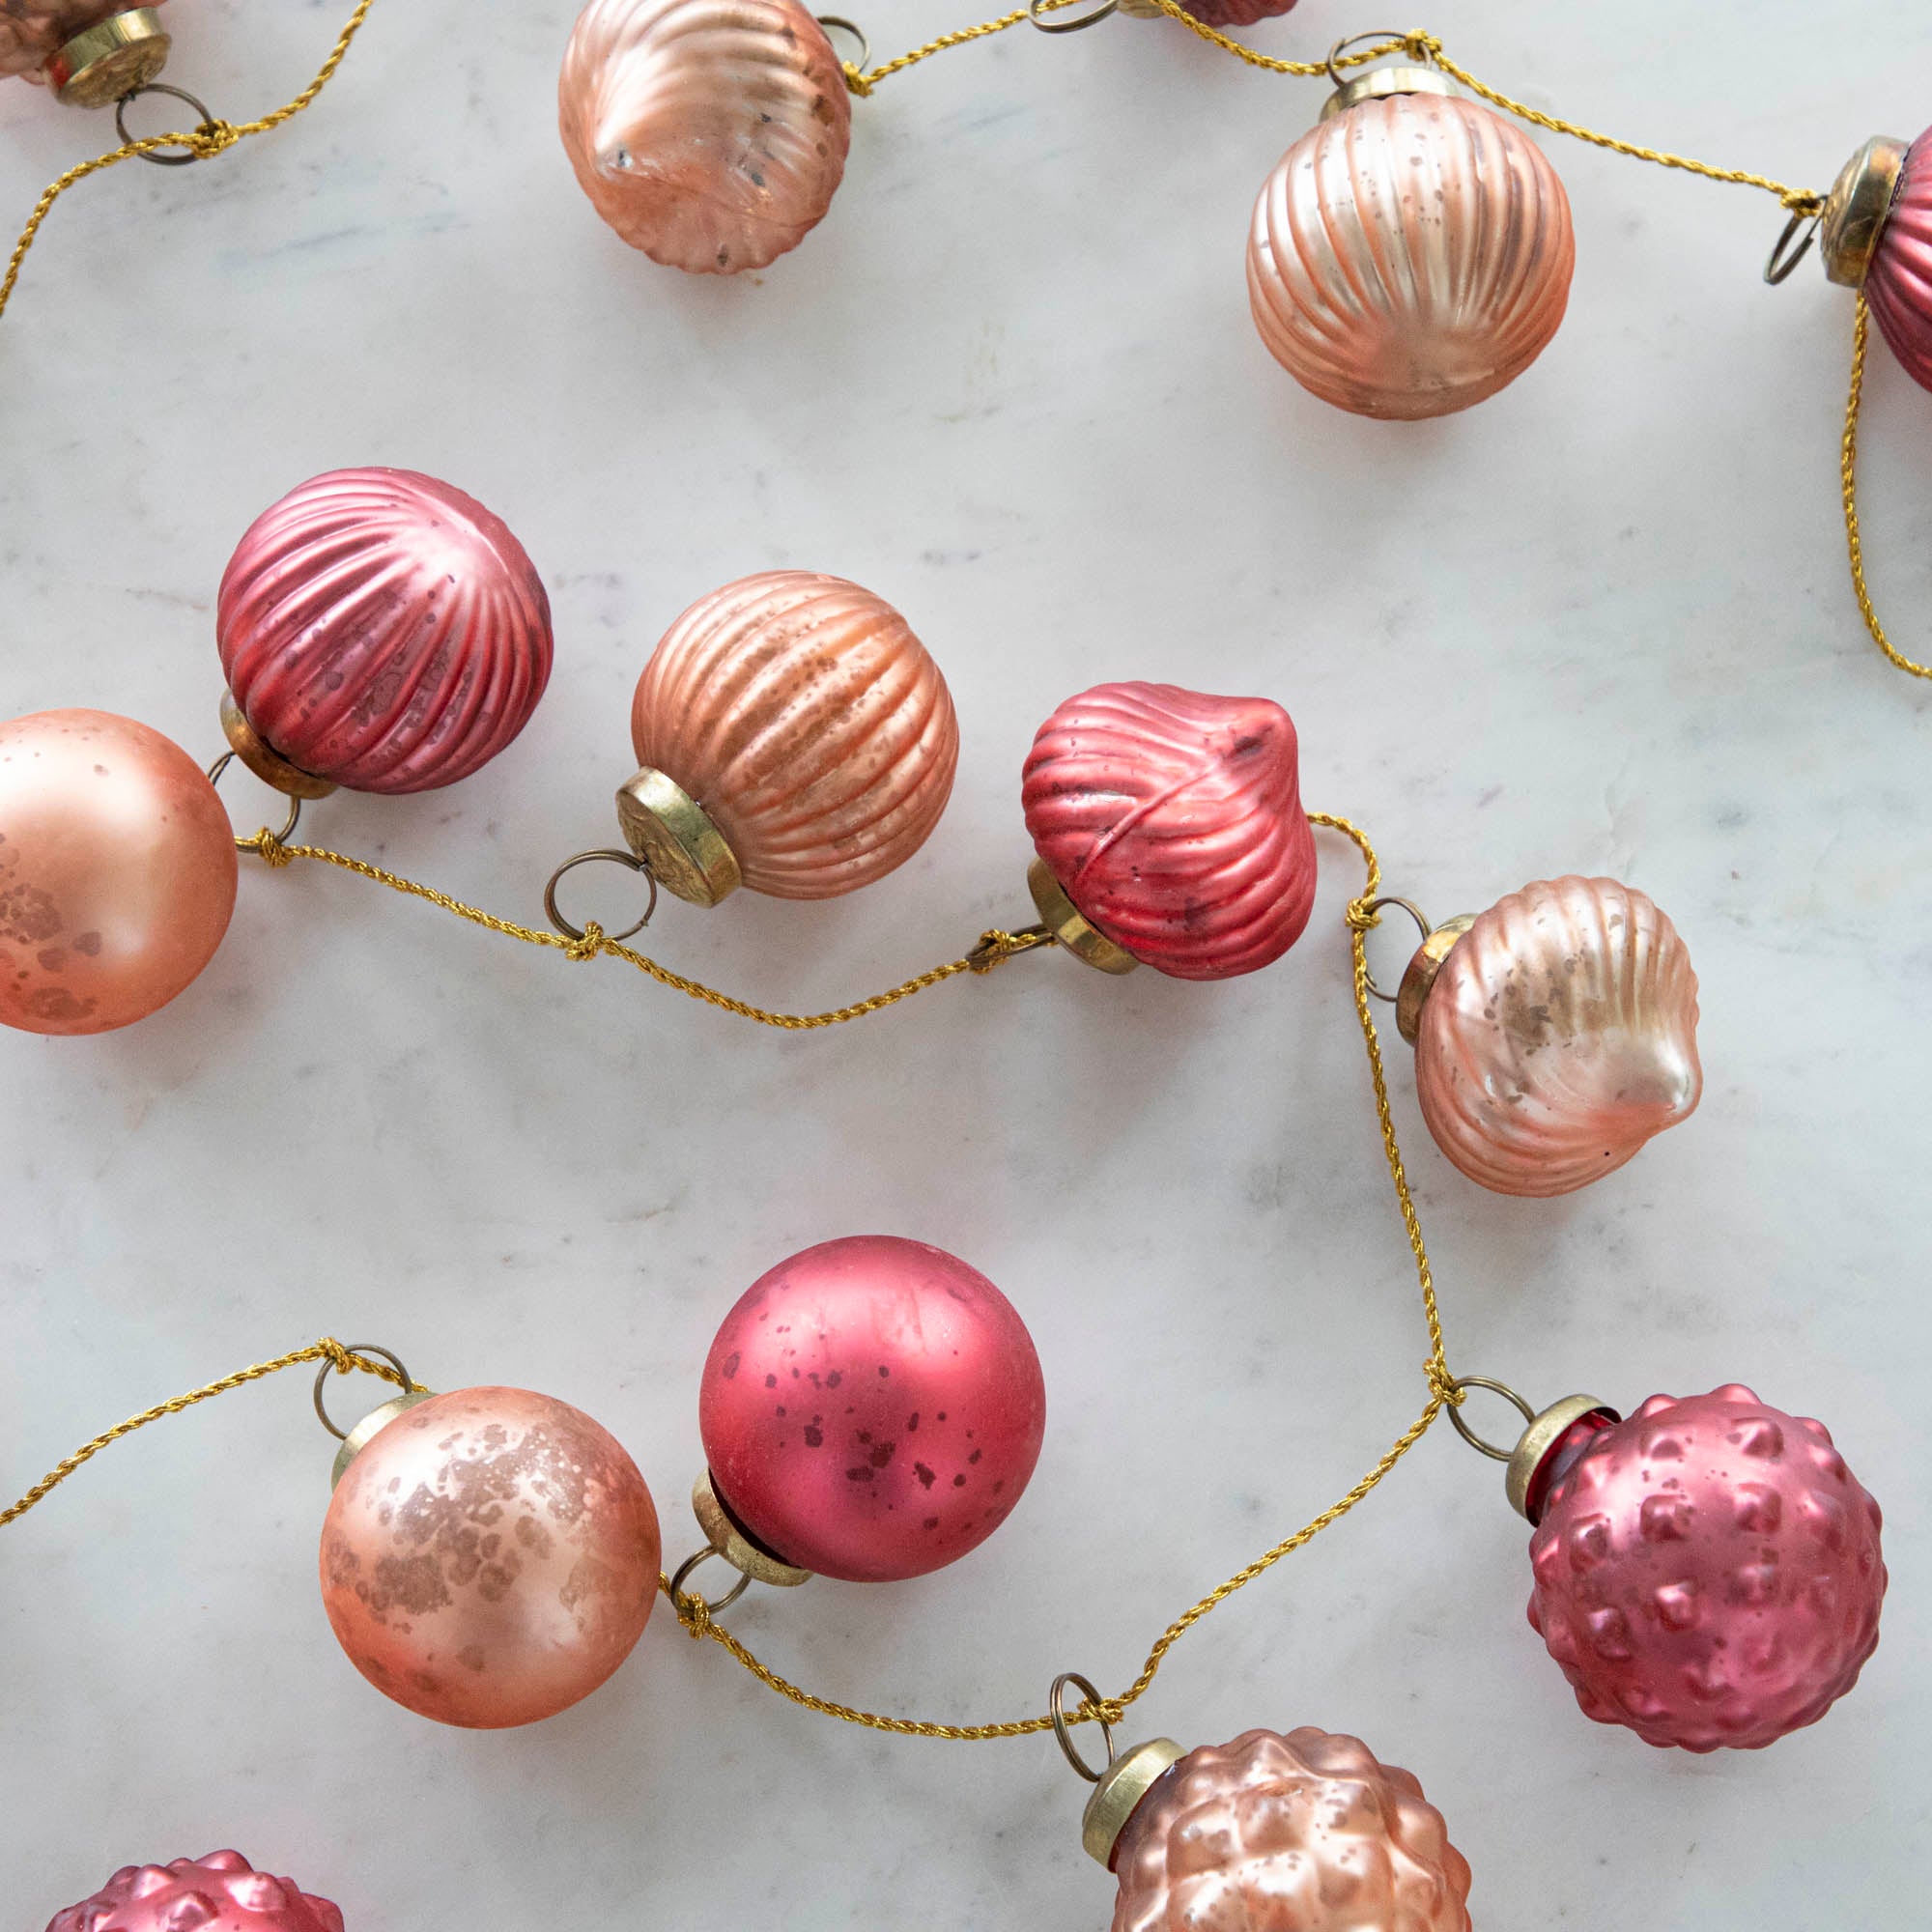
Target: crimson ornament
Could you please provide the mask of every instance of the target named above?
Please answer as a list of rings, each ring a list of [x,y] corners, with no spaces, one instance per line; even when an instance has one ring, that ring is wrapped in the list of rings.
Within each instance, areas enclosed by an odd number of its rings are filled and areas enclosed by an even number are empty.
[[[343,1914],[328,1900],[307,1894],[292,1880],[260,1872],[235,1851],[215,1851],[199,1860],[182,1858],[168,1863],[123,1867],[96,1894],[55,1915],[45,1932],[345,1932]]]

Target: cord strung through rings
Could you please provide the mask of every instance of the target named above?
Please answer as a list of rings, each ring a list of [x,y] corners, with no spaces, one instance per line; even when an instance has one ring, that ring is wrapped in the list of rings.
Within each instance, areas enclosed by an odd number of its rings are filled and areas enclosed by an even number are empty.
[[[722,1557],[721,1551],[707,1545],[683,1561],[671,1576],[668,1593],[682,1615],[685,1603],[694,1603],[702,1609],[706,1617],[714,1617],[734,1604],[746,1593],[753,1579],[747,1573],[737,1572],[737,1579],[723,1597],[714,1601],[699,1594],[693,1597],[686,1592],[685,1585],[692,1574],[706,1560]]]
[[[567,873],[576,867],[593,862],[610,862],[644,875],[648,883],[649,896],[644,914],[625,930],[608,936],[611,943],[621,942],[643,930],[649,923],[658,903],[659,887],[646,863],[628,850],[613,848],[604,848],[580,853],[563,862],[551,876],[544,891],[544,910],[554,929],[575,944],[585,941],[586,932],[564,918],[558,908],[556,896],[558,884]]]
[[[1817,238],[1823,213],[1800,211],[1791,214],[1774,248],[1764,270],[1764,280],[1768,285],[1778,286],[1788,279],[1810,251]]]
[[[1087,1782],[1098,1784],[1106,1767],[1097,1772],[1087,1762],[1072,1740],[1070,1725],[1082,1716],[1090,1715],[1099,1724],[1108,1766],[1116,1757],[1113,1730],[1104,1712],[1106,1701],[1092,1681],[1077,1672],[1066,1672],[1054,1679],[1049,1697],[1049,1712],[1055,1738],[1071,1768]],[[1069,1685],[1082,1692],[1083,1704],[1071,1719],[1065,1705]]]
[[[1376,922],[1376,917],[1384,907],[1397,907],[1407,913],[1415,923],[1423,941],[1427,941],[1434,929],[1428,919],[1412,901],[1397,895],[1382,895],[1370,900],[1361,909],[1362,930],[1367,931]],[[1371,975],[1366,975],[1366,989],[1372,997],[1385,1004],[1395,1005],[1397,996],[1383,991]]]
[[[200,117],[195,133],[212,136],[218,131],[218,125],[205,103],[185,90],[165,83],[154,82],[133,90],[120,99],[115,109],[116,126],[124,144],[132,144],[139,138],[130,133],[126,121],[127,110],[131,102],[149,94],[169,96],[193,107]],[[171,167],[185,166],[204,157],[202,151],[191,146],[184,153],[145,151],[137,157],[156,165]]]
[[[289,810],[284,825],[272,836],[276,844],[285,844],[299,823],[302,799],[290,795]],[[221,778],[237,755],[232,750],[222,753],[208,769],[206,775],[212,786],[218,786]],[[235,843],[239,850],[260,851],[259,835],[246,838],[236,837]]]
[[[324,1398],[324,1389],[329,1375],[338,1372],[339,1365],[334,1359],[324,1360],[317,1374],[313,1391],[313,1402],[316,1413],[327,1433],[338,1440],[347,1440],[348,1433],[337,1426],[327,1412]],[[347,1345],[345,1352],[350,1357],[366,1355],[377,1357],[388,1364],[398,1378],[405,1392],[414,1392],[418,1387],[398,1356],[386,1349],[377,1345]]]
[[[1536,1412],[1530,1404],[1517,1391],[1500,1381],[1478,1376],[1455,1377],[1450,1386],[1459,1391],[1479,1388],[1498,1394],[1516,1407],[1526,1426],[1535,1420]],[[1512,1462],[1514,1450],[1498,1447],[1475,1433],[1463,1418],[1460,1406],[1452,1403],[1447,1411],[1452,1425],[1464,1441],[1490,1459],[1505,1463]]]
[[[1416,55],[1414,48],[1422,37],[1412,32],[1401,30],[1378,30],[1355,34],[1338,41],[1328,51],[1323,64],[1332,84],[1339,90],[1346,84],[1341,70],[1341,58],[1350,48],[1366,43],[1397,43],[1413,58],[1424,57]]]

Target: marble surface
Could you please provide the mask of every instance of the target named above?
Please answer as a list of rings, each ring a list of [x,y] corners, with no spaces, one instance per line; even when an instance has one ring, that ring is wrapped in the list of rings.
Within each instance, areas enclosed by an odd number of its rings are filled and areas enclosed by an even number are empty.
[[[1922,1892],[1929,1681],[1924,1272],[1932,695],[1879,661],[1845,586],[1834,464],[1852,314],[1810,266],[1778,294],[1757,279],[1782,215],[1767,195],[1673,177],[1552,138],[1580,241],[1572,314],[1530,374],[1471,414],[1417,428],[1359,423],[1307,399],[1269,363],[1245,317],[1240,253],[1253,188],[1321,97],[1130,20],[1052,43],[1022,29],[900,76],[859,106],[850,175],[824,228],[761,276],[687,281],[625,251],[579,196],[552,125],[568,0],[502,10],[382,0],[334,89],[301,121],[210,166],[90,180],[53,214],[0,333],[6,707],[106,706],[216,750],[213,595],[229,548],[264,503],[324,467],[389,462],[445,474],[503,514],[545,572],[558,617],[558,672],[531,728],[482,776],[428,798],[330,800],[307,821],[323,839],[526,920],[559,857],[609,838],[631,686],[653,640],[689,598],[753,568],[836,570],[900,604],[950,675],[965,737],[952,808],[914,865],[844,902],[665,909],[650,942],[665,962],[758,1000],[812,1009],[874,990],[1027,916],[1017,768],[1037,720],[1084,683],[1136,675],[1280,697],[1301,726],[1307,799],[1370,827],[1397,889],[1443,915],[1564,869],[1621,875],[1675,917],[1702,975],[1707,1097],[1697,1118],[1595,1189],[1553,1203],[1487,1197],[1435,1154],[1392,1036],[1394,1107],[1436,1264],[1453,1362],[1551,1398],[1582,1385],[1624,1403],[1736,1379],[1825,1420],[1889,1513],[1887,1634],[1859,1690],[1819,1726],[1758,1755],[1669,1756],[1585,1721],[1524,1621],[1526,1543],[1494,1469],[1439,1426],[1365,1506],[1189,1634],[1131,1718],[1133,1731],[1216,1743],[1255,1724],[1350,1729],[1420,1775],[1474,1867],[1480,1927],[1895,1924]],[[822,1694],[939,1720],[1025,1715],[1064,1667],[1123,1686],[1167,1618],[1345,1492],[1422,1406],[1424,1336],[1350,1012],[1341,912],[1360,870],[1326,835],[1314,927],[1284,963],[1223,987],[1101,976],[1045,954],[830,1035],[774,1036],[598,966],[485,936],[340,874],[247,867],[230,939],[200,984],[151,1023],[99,1040],[0,1039],[5,1489],[146,1404],[324,1334],[387,1343],[437,1387],[513,1380],[569,1399],[622,1436],[656,1489],[673,1553],[692,1546],[697,1369],[723,1311],[774,1260],[835,1234],[895,1231],[952,1248],[1006,1288],[1039,1341],[1050,1393],[1046,1450],[1025,1505],[972,1559],[913,1585],[758,1593],[730,1622],[773,1664]],[[617,1678],[561,1719],[510,1735],[440,1731],[373,1695],[329,1641],[313,1571],[330,1458],[298,1370],[118,1444],[0,1541],[0,1824],[7,1932],[30,1932],[123,1862],[229,1845],[341,1902],[353,1932],[516,1932],[547,1924],[1100,1926],[1112,1888],[1078,1849],[1080,1788],[1046,1739],[969,1746],[867,1735],[785,1705],[661,1612]],[[1922,6],[1876,0],[1832,18],[1785,0],[1563,10],[1471,0],[1430,21],[1482,76],[1617,130],[1822,186],[1867,133],[1920,126],[1932,43]],[[1932,402],[1875,351],[1863,472],[1875,589],[1907,646],[1932,646]],[[174,74],[234,120],[286,98],[326,47],[341,8],[176,0]],[[107,130],[10,81],[0,91],[0,201],[18,211]],[[960,0],[895,0],[867,14],[884,54],[976,16]],[[1377,18],[1309,0],[1256,42],[1302,56]],[[245,781],[231,799],[248,828],[272,809]],[[584,889],[608,922],[623,880]]]

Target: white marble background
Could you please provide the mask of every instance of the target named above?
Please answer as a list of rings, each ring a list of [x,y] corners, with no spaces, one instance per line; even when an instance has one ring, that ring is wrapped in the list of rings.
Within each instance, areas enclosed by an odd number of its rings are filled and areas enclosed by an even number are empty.
[[[207,167],[92,180],[55,212],[0,334],[0,625],[7,712],[97,704],[217,750],[212,593],[246,521],[314,470],[377,461],[444,473],[503,513],[544,570],[558,618],[558,671],[533,726],[481,777],[428,799],[328,801],[315,834],[525,919],[557,858],[608,837],[636,671],[683,603],[736,574],[791,563],[850,574],[901,604],[949,673],[966,732],[955,802],[915,865],[846,902],[665,910],[661,956],[753,998],[810,1008],[873,990],[1027,913],[1016,770],[1037,720],[1086,682],[1137,675],[1280,696],[1302,727],[1308,800],[1371,827],[1395,887],[1445,914],[1565,868],[1620,874],[1674,915],[1702,973],[1708,1096],[1697,1120],[1586,1194],[1541,1205],[1484,1196],[1435,1153],[1393,1039],[1397,1113],[1439,1273],[1454,1362],[1549,1398],[1582,1385],[1623,1402],[1737,1379],[1827,1421],[1889,1514],[1887,1638],[1852,1698],[1771,1752],[1690,1759],[1586,1723],[1524,1621],[1525,1543],[1496,1475],[1441,1427],[1368,1505],[1191,1634],[1135,1714],[1135,1730],[1212,1743],[1253,1725],[1350,1728],[1421,1775],[1474,1865],[1479,1926],[1672,1929],[1901,1923],[1922,1903],[1927,1817],[1925,1215],[1931,696],[1878,660],[1845,587],[1834,472],[1851,306],[1810,268],[1776,295],[1758,283],[1776,204],[1553,141],[1580,241],[1571,317],[1532,373],[1476,412],[1421,428],[1364,424],[1307,399],[1270,363],[1246,320],[1239,253],[1254,187],[1321,97],[1133,21],[1054,43],[1021,30],[905,74],[858,106],[850,174],[824,228],[761,277],[689,281],[627,252],[580,199],[552,126],[569,0],[502,8],[383,0],[334,89],[301,122]],[[685,1549],[698,1364],[723,1310],[771,1262],[831,1235],[895,1230],[955,1249],[1007,1288],[1037,1336],[1052,1394],[1048,1447],[1026,1504],[978,1556],[916,1586],[765,1593],[732,1627],[816,1690],[934,1719],[1025,1714],[1065,1666],[1122,1686],[1170,1615],[1343,1492],[1419,1409],[1424,1339],[1350,1012],[1341,910],[1359,874],[1327,844],[1318,924],[1285,964],[1217,989],[1034,958],[836,1035],[783,1038],[318,871],[246,868],[232,935],[203,981],[153,1022],[100,1040],[0,1039],[1,1486],[12,1494],[80,1439],[147,1403],[326,1333],[386,1342],[436,1386],[512,1379],[582,1405],[628,1441]],[[1098,1927],[1112,1889],[1076,1842],[1082,1792],[1046,1740],[969,1747],[867,1736],[785,1706],[662,1613],[613,1684],[557,1721],[505,1736],[437,1730],[369,1692],[329,1640],[312,1574],[329,1459],[298,1372],[120,1444],[0,1542],[0,1921],[28,1932],[120,1863],[231,1843],[341,1902],[353,1932],[525,1932],[536,1925]],[[1925,119],[1932,25],[1911,0],[1548,8],[1487,0],[1421,13],[1481,75],[1613,129],[1822,186],[1860,140]],[[1875,352],[1864,470],[1876,589],[1906,644],[1932,650],[1932,402]],[[176,3],[176,77],[238,121],[294,92],[334,32],[341,5]],[[14,83],[0,91],[0,206],[15,212],[107,129]],[[1303,56],[1386,14],[1309,0],[1257,41]],[[866,5],[881,54],[980,15],[968,0]]]

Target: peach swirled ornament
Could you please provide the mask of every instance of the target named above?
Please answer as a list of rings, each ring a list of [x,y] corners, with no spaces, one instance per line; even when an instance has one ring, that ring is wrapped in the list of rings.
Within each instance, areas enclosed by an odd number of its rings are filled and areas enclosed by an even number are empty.
[[[1025,764],[1021,795],[1026,823],[1038,856],[1029,878],[1042,920],[1068,948],[1105,970],[1123,972],[1139,961],[1179,979],[1216,980],[1252,972],[1282,956],[1306,927],[1317,883],[1314,839],[1298,795],[1298,740],[1288,713],[1269,699],[1216,696],[1171,686],[1138,682],[1100,685],[1068,699],[1040,727]]]
[[[805,571],[777,571],[741,579],[699,600],[679,617],[657,646],[637,685],[632,711],[633,746],[641,769],[618,793],[619,817],[629,845],[667,890],[696,904],[711,906],[738,885],[781,898],[834,897],[883,877],[914,855],[935,827],[950,796],[958,755],[958,726],[950,692],[937,666],[900,613],[874,593],[842,579]]]
[[[1670,922],[1646,895],[1613,880],[1568,877],[1527,885],[1475,918],[1455,919],[1433,930],[1411,961],[1398,1000],[1399,1029],[1416,1049],[1416,1087],[1423,1119],[1444,1153],[1466,1177],[1494,1191],[1521,1196],[1553,1196],[1577,1189],[1624,1165],[1656,1134],[1688,1119],[1701,1096],[1702,1075],[1696,1046],[1697,982],[1687,949]]]
[[[239,1852],[217,1851],[201,1858],[121,1868],[92,1896],[55,1915],[45,1932],[345,1932],[342,1914],[330,1901],[304,1893],[294,1881],[257,1871]]]
[[[761,268],[794,247],[825,214],[842,177],[850,137],[850,107],[840,63],[811,12],[797,0],[591,0],[579,16],[564,57],[558,87],[559,129],[578,181],[601,216],[626,242],[662,264],[694,272],[731,273]]]
[[[1368,416],[1411,419],[1451,413],[1484,400],[1520,375],[1550,341],[1565,312],[1576,254],[1570,211],[1560,178],[1528,135],[1489,108],[1459,97],[1434,70],[1397,67],[1372,70],[1332,96],[1318,126],[1289,149],[1263,185],[1251,223],[1246,271],[1254,321],[1269,352],[1305,388],[1338,407]]]

